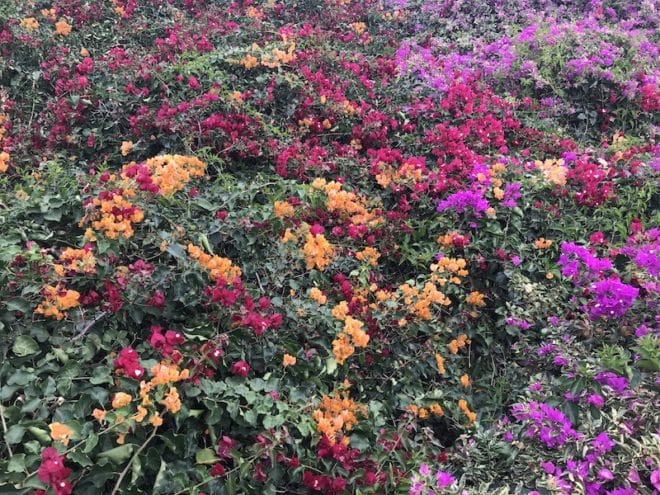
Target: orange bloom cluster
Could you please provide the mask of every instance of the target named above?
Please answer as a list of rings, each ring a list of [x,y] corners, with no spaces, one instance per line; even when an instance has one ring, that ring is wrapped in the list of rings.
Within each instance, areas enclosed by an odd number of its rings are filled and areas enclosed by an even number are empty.
[[[315,287],[314,287],[310,289],[310,293],[309,294],[310,298],[316,302],[320,305],[322,305],[326,304],[327,300],[327,296],[319,289]]]
[[[94,198],[92,204],[95,210],[81,220],[79,226],[83,225],[90,216],[93,220],[92,227],[97,231],[103,232],[106,237],[110,239],[116,239],[120,236],[124,238],[129,238],[134,235],[133,224],[142,222],[145,213],[125,198],[135,196],[134,190],[127,189],[120,192],[114,192],[102,193],[99,198]],[[87,231],[85,236],[93,239],[93,232]]]
[[[486,304],[484,300],[484,294],[478,291],[472,291],[466,298],[467,303],[473,306],[480,307],[484,307]]]
[[[0,112],[0,150],[2,150],[3,144],[5,140],[6,129],[4,124],[8,119],[6,114]],[[5,151],[0,151],[0,173],[5,173],[8,169],[10,157],[9,153]]]
[[[181,408],[182,404],[176,387],[170,387],[163,400],[159,402],[164,405],[167,410],[174,414],[178,412]]]
[[[96,272],[96,259],[91,251],[87,249],[82,249],[66,248],[61,252],[59,259],[60,263],[54,264],[54,270],[58,276],[63,277],[69,272],[92,274]]]
[[[412,186],[413,185],[421,182],[424,178],[424,172],[418,165],[411,163],[405,162],[397,169],[389,165],[386,165],[381,162],[379,165],[380,172],[375,177],[378,184],[383,188],[387,188],[393,183],[399,186],[404,185]]]
[[[64,37],[68,36],[71,32],[72,30],[72,26],[64,20],[61,20],[55,23],[55,32],[56,34]]]
[[[429,416],[429,412],[435,416],[440,417],[444,416],[444,412],[441,406],[437,403],[433,403],[426,408],[422,407],[421,408],[413,404],[406,406],[406,410],[411,413],[415,416],[421,419],[427,419]]]
[[[276,218],[292,217],[295,212],[294,207],[289,203],[285,201],[275,201],[273,207]]]
[[[74,290],[67,290],[61,283],[56,286],[46,285],[42,291],[44,298],[33,313],[62,320],[66,315],[66,311],[79,305],[80,293]]]
[[[321,404],[318,409],[314,411],[312,416],[317,424],[317,431],[327,436],[332,445],[336,442],[338,434],[350,431],[358,421],[357,414],[367,418],[367,409],[365,405],[357,404],[345,393],[341,395],[335,392],[332,398],[324,394]],[[347,444],[348,439],[344,437]]]
[[[60,441],[64,446],[68,445],[70,438],[74,433],[73,430],[66,425],[58,422],[54,422],[49,425],[50,433],[51,438],[55,441]]]
[[[377,249],[369,246],[360,251],[355,254],[356,259],[360,261],[367,261],[371,267],[377,267],[378,260],[381,256]]]
[[[338,364],[343,364],[347,358],[354,353],[355,347],[362,348],[366,347],[370,339],[368,334],[362,328],[364,323],[350,316],[346,316],[344,320],[344,326],[343,331],[338,334],[337,338],[333,342],[333,353]]]
[[[208,254],[204,252],[201,248],[190,243],[187,247],[188,255],[194,259],[204,268],[209,272],[209,277],[214,281],[223,278],[229,285],[234,278],[240,278],[242,273],[239,267],[233,265],[230,259]]]
[[[234,60],[232,62],[240,64],[247,69],[251,69],[261,65],[272,69],[279,68],[281,65],[291,63],[296,57],[295,53],[296,45],[292,41],[285,51],[275,46],[269,50],[263,49],[255,43],[250,46],[250,53],[248,53],[238,61]]]
[[[446,274],[450,276],[449,281],[451,283],[458,284],[462,283],[460,277],[466,277],[469,273],[466,268],[467,264],[466,259],[460,258],[443,257],[436,263],[430,265],[431,272],[433,272],[431,280],[442,286],[448,281],[444,277],[439,277],[438,274]],[[440,238],[438,240],[440,243]]]
[[[446,371],[444,364],[444,357],[439,354],[440,353],[435,353],[435,357],[436,363],[439,373],[445,375]]]
[[[547,249],[552,246],[553,242],[552,240],[546,240],[545,238],[541,237],[535,241],[534,244],[536,248],[540,250],[543,249]]]
[[[566,175],[569,170],[565,167],[563,159],[554,160],[552,159],[548,159],[543,162],[538,160],[534,163],[542,172],[545,180],[549,183],[554,185],[565,186],[566,184]]]
[[[471,386],[472,382],[469,376],[470,375],[465,374],[460,377],[460,381],[461,385],[465,388],[469,388]]]
[[[37,20],[33,17],[26,17],[28,18],[23,18],[20,22],[20,26],[25,29],[29,31],[31,31],[35,30],[39,28],[39,24]]]
[[[441,292],[437,288],[433,282],[427,282],[421,290],[406,283],[398,287],[404,298],[404,303],[408,306],[411,313],[424,320],[430,320],[431,316],[430,307],[432,303],[447,306],[452,302]]]
[[[458,406],[461,411],[463,411],[466,416],[468,417],[469,423],[473,423],[476,419],[477,416],[475,412],[471,411],[468,406],[467,401],[464,399],[460,399],[458,402]]]
[[[282,363],[283,367],[293,366],[295,365],[297,361],[296,357],[291,355],[287,353],[285,353],[283,357],[283,359]]]
[[[461,334],[455,339],[454,339],[447,344],[447,347],[451,354],[457,354],[459,350],[463,348],[467,345],[471,344],[471,340],[465,334]]]
[[[332,261],[332,257],[334,253],[334,248],[327,240],[323,234],[318,234],[314,235],[308,232],[303,250],[306,258],[306,265],[307,269],[317,268],[319,270],[324,270]]]
[[[327,182],[323,179],[319,178],[312,182],[312,187],[316,189],[323,190],[327,196],[327,200],[326,207],[329,212],[338,213],[343,219],[348,219],[355,225],[361,225],[376,226],[382,222],[382,217],[374,212],[370,211],[366,206],[367,202],[365,198],[354,193],[342,190],[342,185],[336,181]]]
[[[162,385],[175,382],[189,378],[189,370],[185,369],[181,371],[174,365],[162,362],[153,366],[150,370],[153,376],[150,382],[152,386]]]
[[[194,156],[176,155],[161,155],[146,160],[144,164],[150,171],[152,176],[152,180],[160,189],[159,193],[164,196],[170,195],[174,192],[179,191],[194,177],[203,177],[206,169],[206,164]]]

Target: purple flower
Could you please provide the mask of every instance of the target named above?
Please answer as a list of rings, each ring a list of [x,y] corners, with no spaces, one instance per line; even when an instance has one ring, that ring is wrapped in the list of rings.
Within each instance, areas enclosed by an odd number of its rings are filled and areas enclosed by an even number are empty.
[[[596,319],[602,316],[609,318],[617,318],[623,316],[633,304],[639,293],[639,289],[623,283],[617,278],[602,280],[590,286],[595,295],[595,299],[593,304],[590,308],[590,318]]]
[[[612,372],[602,372],[595,375],[595,380],[602,385],[609,386],[614,392],[618,394],[622,394],[626,390],[628,386],[628,380],[624,377],[620,377]]]
[[[610,452],[614,448],[615,444],[609,437],[606,432],[602,432],[591,442],[592,446],[596,448],[599,452],[603,453]]]
[[[660,491],[660,469],[656,469],[651,473],[650,480],[655,489]]]
[[[601,395],[597,394],[592,394],[587,397],[587,403],[592,406],[597,408],[598,409],[602,408],[604,405],[604,399]]]
[[[450,473],[442,471],[438,471],[436,475],[438,487],[441,489],[445,489],[456,481],[456,479]]]
[[[469,207],[473,210],[476,216],[480,216],[481,213],[489,208],[488,202],[483,196],[483,190],[478,190],[476,191],[462,191],[452,194],[442,201],[440,201],[436,209],[439,212],[443,212],[449,209],[452,209],[462,215]]]

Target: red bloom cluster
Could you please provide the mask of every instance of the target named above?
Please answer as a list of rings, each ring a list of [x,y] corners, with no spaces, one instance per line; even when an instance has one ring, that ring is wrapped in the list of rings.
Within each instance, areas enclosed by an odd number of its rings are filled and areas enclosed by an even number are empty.
[[[65,458],[59,454],[57,450],[52,447],[47,447],[41,454],[42,463],[38,469],[37,474],[40,480],[54,489],[56,495],[70,495],[72,492],[72,487],[67,478],[72,471],[64,465]]]
[[[114,360],[113,365],[116,371],[124,374],[125,376],[140,380],[144,375],[144,368],[141,367],[139,363],[139,354],[130,346],[121,350],[117,358]]]
[[[181,353],[175,349],[175,346],[181,345],[185,342],[185,338],[180,332],[172,330],[166,330],[163,335],[163,328],[156,325],[151,325],[151,334],[149,339],[149,343],[153,348],[157,350],[165,357],[169,357],[173,362],[178,363],[181,361],[182,357]]]
[[[311,490],[315,492],[320,492],[326,494],[336,494],[340,493],[346,489],[346,480],[342,478],[315,474],[307,470],[303,472],[303,484]]]

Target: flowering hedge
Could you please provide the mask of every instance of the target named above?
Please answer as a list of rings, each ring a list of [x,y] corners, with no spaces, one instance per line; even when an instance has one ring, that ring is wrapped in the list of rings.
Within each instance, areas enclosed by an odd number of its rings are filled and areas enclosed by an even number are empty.
[[[377,0],[275,1],[135,0],[8,2],[0,6],[0,440],[0,492],[61,494],[405,493],[642,494],[660,490],[657,381],[660,368],[657,307],[659,272],[657,112],[660,106],[653,2],[598,1],[584,2]]]

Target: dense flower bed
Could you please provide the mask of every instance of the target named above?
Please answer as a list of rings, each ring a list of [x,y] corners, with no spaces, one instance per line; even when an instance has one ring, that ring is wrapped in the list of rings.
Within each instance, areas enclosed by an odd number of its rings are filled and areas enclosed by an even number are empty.
[[[0,492],[80,494],[399,493],[645,494],[660,490],[658,290],[660,236],[657,192],[660,152],[655,142],[660,99],[656,11],[653,2],[604,1],[328,0],[215,2],[211,0],[6,0],[0,10]]]

